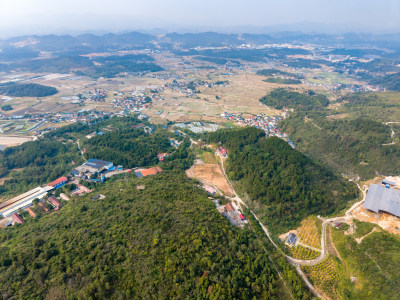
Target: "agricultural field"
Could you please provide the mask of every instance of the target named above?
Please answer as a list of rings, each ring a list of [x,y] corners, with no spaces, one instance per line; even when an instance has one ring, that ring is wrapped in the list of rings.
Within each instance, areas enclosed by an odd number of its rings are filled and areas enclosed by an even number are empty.
[[[337,84],[341,83],[344,84],[359,84],[359,81],[354,79],[347,75],[334,72],[328,72],[324,70],[320,71],[315,71],[309,74],[308,79],[311,82],[318,84],[326,85]]]
[[[300,239],[301,243],[315,248],[320,249],[321,231],[321,226],[322,222],[317,218],[313,216],[311,216],[306,219],[305,219],[301,222],[301,226],[296,229],[297,232]]]
[[[290,250],[292,254],[293,257],[297,259],[307,260],[311,260],[317,258],[320,254],[320,252],[303,246],[298,244],[297,243],[296,247],[290,248]]]
[[[350,279],[344,277],[344,273],[343,268],[335,257],[328,256],[325,260],[318,264],[314,266],[307,266],[301,267],[305,273],[310,279],[318,290],[323,294],[332,299],[341,299],[345,296],[346,288],[350,284]]]
[[[209,164],[215,164],[216,162],[215,158],[212,152],[206,151],[202,151],[200,156],[202,161]]]

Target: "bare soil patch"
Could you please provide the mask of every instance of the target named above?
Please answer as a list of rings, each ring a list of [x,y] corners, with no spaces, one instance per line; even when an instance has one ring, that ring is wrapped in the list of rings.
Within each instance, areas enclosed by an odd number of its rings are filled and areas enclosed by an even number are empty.
[[[360,221],[373,223],[379,225],[383,229],[391,233],[395,234],[400,235],[400,219],[393,215],[386,213],[382,212],[377,214],[368,210],[364,208],[361,205],[355,209],[352,214],[356,219]]]
[[[205,183],[216,187],[226,195],[229,196],[233,196],[233,192],[229,184],[223,174],[223,173],[218,164],[214,164],[200,163],[202,164],[197,164],[192,167],[187,173],[188,177],[193,177]]]
[[[25,142],[33,140],[33,137],[26,137],[10,136],[6,136],[2,135],[1,137],[0,135],[0,145],[3,145],[7,147],[16,146],[21,144]]]

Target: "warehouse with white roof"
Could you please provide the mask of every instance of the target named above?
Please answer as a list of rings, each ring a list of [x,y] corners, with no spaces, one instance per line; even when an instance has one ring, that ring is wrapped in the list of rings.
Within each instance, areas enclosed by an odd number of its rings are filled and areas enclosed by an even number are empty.
[[[0,204],[0,216],[6,217],[10,216],[15,213],[17,213],[19,209],[24,209],[32,205],[33,200],[37,198],[41,199],[46,195],[48,191],[49,191],[55,188],[48,186],[43,187],[38,187],[18,196],[6,201],[6,202]]]

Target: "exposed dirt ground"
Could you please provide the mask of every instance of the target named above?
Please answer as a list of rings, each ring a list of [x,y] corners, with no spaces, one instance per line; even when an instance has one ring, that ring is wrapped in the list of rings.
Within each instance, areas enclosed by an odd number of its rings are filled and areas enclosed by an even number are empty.
[[[382,228],[388,232],[400,235],[400,219],[395,216],[382,212],[378,214],[375,213],[367,210],[360,205],[360,206],[353,211],[353,216],[354,214],[355,218],[361,221],[373,223],[377,224]]]
[[[0,145],[4,145],[8,147],[12,146],[16,146],[21,144],[27,141],[30,141],[34,139],[31,137],[27,137],[9,136],[1,135],[0,138]]]
[[[230,186],[224,176],[218,164],[206,164],[198,160],[197,163],[191,169],[186,172],[187,176],[196,178],[207,184],[207,183],[211,185],[216,187],[226,195],[229,196],[233,196],[233,192]]]

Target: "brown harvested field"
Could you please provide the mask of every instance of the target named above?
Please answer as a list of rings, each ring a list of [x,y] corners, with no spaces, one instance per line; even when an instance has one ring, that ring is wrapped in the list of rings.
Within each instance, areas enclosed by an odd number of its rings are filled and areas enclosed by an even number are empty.
[[[397,217],[387,213],[382,212],[377,214],[368,210],[364,208],[361,205],[355,209],[352,214],[356,219],[360,221],[373,223],[378,225],[385,230],[391,233],[400,235],[400,221]]]
[[[206,184],[213,186],[217,188],[227,196],[233,196],[233,192],[229,184],[223,174],[223,173],[218,164],[213,164],[199,163],[201,164],[196,164],[190,169],[186,173],[188,177],[193,177],[201,181]]]
[[[16,136],[12,136],[0,135],[0,145],[3,145],[7,147],[16,146],[28,141],[32,141],[33,139],[33,137]]]

